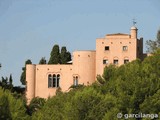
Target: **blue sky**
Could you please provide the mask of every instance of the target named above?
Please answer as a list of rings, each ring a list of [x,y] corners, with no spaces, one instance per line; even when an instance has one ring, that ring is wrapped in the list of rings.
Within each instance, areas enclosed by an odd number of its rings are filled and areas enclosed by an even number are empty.
[[[42,57],[44,57],[48,60],[50,56],[50,52],[54,44],[58,44],[61,46],[67,46],[67,49],[71,52],[78,50],[95,50],[95,42],[96,38],[103,37],[107,34],[112,33],[129,33],[132,25],[132,19],[135,18],[137,22],[138,32],[138,37],[144,37],[144,45],[146,40],[150,39],[154,40],[156,37],[156,33],[160,26],[160,0],[0,0],[0,63],[2,64],[2,68],[0,70],[0,76],[9,76],[11,73],[14,81],[14,85],[21,85],[20,81],[20,77],[24,63],[27,59],[31,59],[34,64],[37,64]]]

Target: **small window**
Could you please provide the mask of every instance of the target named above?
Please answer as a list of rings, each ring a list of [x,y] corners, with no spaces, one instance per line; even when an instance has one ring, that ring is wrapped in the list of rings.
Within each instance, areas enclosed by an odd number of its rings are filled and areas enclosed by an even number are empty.
[[[53,87],[56,87],[56,75],[54,73],[53,78]]]
[[[105,46],[105,51],[108,51],[109,50],[109,46]]]
[[[118,64],[118,60],[116,59],[117,60],[113,60],[113,62],[116,66]]]
[[[127,59],[126,59],[124,60],[124,64],[126,64],[130,61]]]
[[[52,87],[52,77],[50,73],[48,76],[48,88]]]
[[[123,46],[123,51],[127,51],[128,49],[128,47],[127,46]]]
[[[57,86],[55,87],[59,87],[60,75],[58,73],[57,78]]]
[[[78,76],[74,76],[73,79],[73,85],[76,86],[78,85]]]
[[[104,61],[103,59],[103,64],[108,64],[108,60],[106,58]]]

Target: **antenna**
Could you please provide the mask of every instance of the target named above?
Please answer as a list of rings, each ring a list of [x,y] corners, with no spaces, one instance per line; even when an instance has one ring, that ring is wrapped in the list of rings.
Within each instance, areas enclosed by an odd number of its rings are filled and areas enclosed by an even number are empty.
[[[137,22],[135,21],[137,20],[133,19],[133,26],[135,26]]]

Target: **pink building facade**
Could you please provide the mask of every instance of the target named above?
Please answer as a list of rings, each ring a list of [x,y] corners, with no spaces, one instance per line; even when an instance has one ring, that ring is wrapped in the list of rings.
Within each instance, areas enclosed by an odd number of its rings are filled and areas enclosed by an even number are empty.
[[[59,64],[55,65],[46,65],[48,64],[42,65],[34,65],[34,64],[26,66],[26,82],[27,80],[26,95],[27,100],[28,104],[30,102],[32,98],[36,97],[47,98],[55,95],[56,94],[56,90],[60,87],[63,92],[65,92],[69,91],[70,86],[75,85],[75,86],[79,84],[89,85],[96,81],[96,76],[98,75],[102,75],[105,66],[111,64],[115,64],[119,66],[123,64],[127,63],[138,58],[143,60],[143,38],[138,39],[137,37],[137,33],[138,29],[135,26],[131,27],[130,34],[121,34],[123,33],[109,34],[104,37],[105,38],[100,38],[96,39],[96,50],[90,51],[77,51],[73,52],[73,59],[71,63],[63,65]]]

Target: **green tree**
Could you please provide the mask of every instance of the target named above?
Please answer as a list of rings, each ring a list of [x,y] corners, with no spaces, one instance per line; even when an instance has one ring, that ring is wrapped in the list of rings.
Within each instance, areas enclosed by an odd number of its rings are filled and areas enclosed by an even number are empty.
[[[3,120],[19,120],[23,119],[24,120],[28,120],[30,118],[26,113],[26,109],[23,101],[21,100],[23,99],[19,99],[18,97],[18,99],[13,97],[10,91],[6,90],[4,91],[0,86],[0,119]]]
[[[159,47],[160,49],[160,28],[157,33],[156,40],[148,40],[146,41],[147,47],[147,52],[152,53],[154,53]]]
[[[39,110],[43,107],[45,103],[45,99],[43,98],[36,97],[32,99],[28,107],[29,109],[29,114],[31,115],[35,112]]]
[[[61,64],[65,64],[69,61],[71,60],[71,56],[70,51],[69,53],[64,45],[61,49],[60,57],[61,61]]]
[[[13,86],[12,81],[13,83],[12,74],[10,74],[9,81],[9,89],[12,90]]]
[[[11,119],[11,114],[9,109],[9,105],[7,96],[0,91],[1,92],[0,95],[0,119],[3,120]],[[0,89],[1,89],[1,88],[0,87]]]
[[[55,44],[57,45],[54,45],[50,54],[50,58],[48,64],[56,64],[60,63],[60,54],[59,45]]]
[[[7,89],[8,78],[6,77],[7,78],[2,77],[2,88]]]
[[[23,71],[21,75],[20,80],[22,84],[22,85],[26,85],[26,66],[28,64],[32,64],[31,60],[29,58],[27,61],[26,59],[25,66],[25,67],[22,68]]]
[[[46,60],[45,57],[42,57],[40,61],[39,60],[39,64],[46,64]]]

